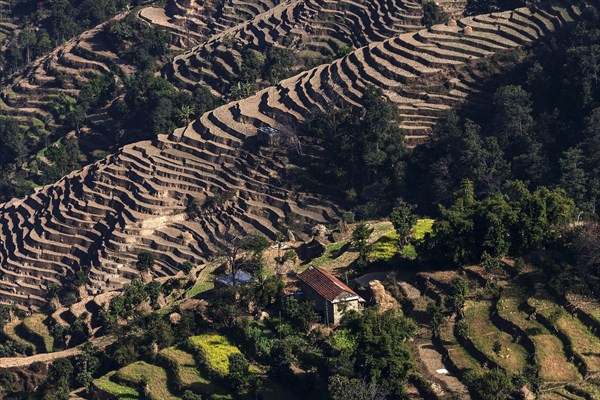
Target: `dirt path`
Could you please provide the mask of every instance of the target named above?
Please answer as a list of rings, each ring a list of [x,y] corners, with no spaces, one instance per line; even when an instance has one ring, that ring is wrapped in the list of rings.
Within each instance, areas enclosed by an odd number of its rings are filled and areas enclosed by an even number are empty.
[[[419,359],[429,376],[438,381],[441,382],[450,393],[447,397],[452,398],[452,395],[457,395],[462,399],[470,399],[470,396],[465,385],[460,382],[455,376],[448,374],[443,374],[436,372],[439,370],[445,370],[446,368],[442,360],[442,356],[435,348],[431,341],[424,341],[416,346],[417,348]],[[447,393],[437,393],[442,389],[438,387],[435,394],[441,395],[440,397],[446,397]]]
[[[36,362],[45,362],[43,363],[51,362],[57,359],[68,357],[80,354],[84,345],[83,344],[76,347],[57,352],[36,354],[28,357],[14,357],[0,358],[0,368],[24,367]],[[101,337],[101,338],[89,340],[89,343],[101,349],[103,349],[114,342],[116,338],[110,337]]]

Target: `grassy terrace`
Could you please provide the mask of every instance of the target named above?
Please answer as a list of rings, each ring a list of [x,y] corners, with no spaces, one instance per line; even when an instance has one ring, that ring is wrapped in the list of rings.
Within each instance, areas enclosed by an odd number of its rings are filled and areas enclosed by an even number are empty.
[[[193,355],[175,347],[170,347],[161,350],[159,354],[164,357],[173,361],[177,364],[178,368],[176,372],[184,390],[189,389],[193,391],[198,391],[206,394],[217,393],[225,394],[227,392],[201,375],[196,365]]]
[[[427,233],[431,233],[433,230],[433,225],[436,220],[430,219],[419,219],[415,225],[413,229],[413,239],[419,240],[423,239]],[[417,255],[414,245],[408,243],[402,250],[402,256],[409,258],[415,258]]]
[[[114,381],[113,378],[117,371],[112,371],[98,379],[93,381],[93,385],[99,389],[113,395],[118,399],[126,400],[130,400],[139,399],[140,395],[138,391],[131,387],[122,385]]]
[[[204,334],[188,338],[189,344],[203,352],[206,358],[207,367],[216,373],[222,376],[226,376],[229,372],[229,356],[237,353],[241,353],[239,349],[230,343],[226,337],[218,334]],[[259,372],[257,368],[251,365],[250,371],[255,373]]]
[[[371,255],[372,260],[385,262],[389,262],[399,253],[398,248],[398,235],[389,221],[371,221],[369,224],[374,230],[371,237],[373,248]],[[342,241],[329,244],[322,256],[311,260],[310,265],[322,267],[330,269],[340,267],[345,267],[353,262],[359,254],[352,249],[346,247],[350,245],[350,240],[342,240]],[[434,220],[430,219],[419,219],[413,229],[413,239],[422,239],[426,233],[431,232]],[[409,244],[400,251],[401,255],[408,258],[412,258],[416,257],[416,252],[413,245]]]
[[[206,384],[211,383],[207,379],[201,376],[197,369],[193,356],[185,351],[172,347],[161,350],[159,354],[164,357],[173,361],[178,365],[178,369],[177,373],[182,383],[182,385],[187,386],[198,384]]]
[[[45,315],[37,313],[39,314],[34,314],[24,319],[22,323],[24,328],[27,330],[30,335],[37,337],[44,343],[44,352],[52,352],[54,347],[54,339],[51,335],[47,327],[44,323]]]
[[[578,319],[567,312],[561,307],[555,303],[546,299],[536,298],[530,298],[528,302],[540,314],[552,323],[561,332],[567,337],[573,351],[581,357],[585,364],[589,373],[600,372],[600,340]]]
[[[581,296],[572,294],[567,294],[566,296],[567,300],[575,305],[592,319],[600,325],[600,305],[596,302],[588,298],[582,298]]]
[[[600,382],[596,377],[593,382],[586,382],[578,386],[577,385],[577,389],[581,390],[582,392],[587,393],[589,397],[588,398],[596,399],[600,399]]]
[[[522,346],[514,342],[512,336],[498,329],[490,319],[490,303],[486,301],[468,301],[465,305],[465,321],[469,327],[469,337],[473,344],[478,349],[488,357],[510,373],[516,375],[522,371],[527,361],[527,352]],[[496,352],[494,348],[494,344],[500,344],[500,349]]]
[[[180,399],[171,393],[168,388],[168,379],[166,371],[162,368],[142,361],[138,361],[124,367],[117,371],[114,377],[114,381],[133,387],[139,387],[143,385],[147,385],[149,392],[149,398],[152,400],[175,400]]]
[[[8,339],[18,343],[27,347],[32,350],[30,351],[35,353],[36,346],[32,343],[18,335],[16,331],[17,328],[22,322],[18,320],[15,320],[8,323],[4,326],[4,334]]]
[[[391,231],[380,238],[373,244],[373,250],[371,254],[372,258],[378,261],[391,261],[398,252],[398,247],[399,235],[395,231]]]
[[[211,281],[201,282],[197,282],[190,290],[186,292],[185,297],[187,298],[191,298],[201,293],[205,292],[214,288],[214,283],[211,279]]]
[[[327,248],[325,252],[322,256],[315,259],[310,262],[310,266],[311,265],[319,267],[333,260],[339,256],[340,251],[344,246],[348,244],[348,241],[343,241],[341,242],[333,243],[327,246]]]
[[[458,369],[464,373],[470,370],[476,370],[480,368],[479,364],[457,341],[454,335],[454,324],[452,321],[446,320],[440,328],[440,338],[443,346],[447,352],[452,364]]]
[[[535,355],[536,361],[540,368],[540,376],[544,381],[551,382],[572,382],[580,380],[581,377],[574,365],[568,361],[564,353],[562,344],[558,338],[550,333],[544,326],[519,309],[525,298],[523,294],[516,289],[509,288],[504,291],[498,303],[498,312],[501,318],[514,324],[521,328],[531,340],[535,347]]]
[[[565,21],[570,22],[574,22],[573,18],[571,16],[564,7],[560,7],[555,5],[551,7],[553,9],[560,12]]]
[[[388,225],[382,225],[381,229],[385,229],[383,234],[373,245],[372,257],[379,261],[390,261],[398,252],[398,244],[399,236],[390,224]],[[419,219],[413,228],[412,238],[418,240],[423,239],[426,233],[431,233],[434,221],[433,219]],[[401,255],[408,258],[412,258],[416,257],[416,252],[415,248],[411,243],[402,248]]]

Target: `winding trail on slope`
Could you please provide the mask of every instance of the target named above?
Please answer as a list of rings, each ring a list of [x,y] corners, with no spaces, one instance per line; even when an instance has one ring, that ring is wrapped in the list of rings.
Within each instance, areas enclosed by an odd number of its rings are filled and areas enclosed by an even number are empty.
[[[115,338],[111,336],[107,336],[96,339],[93,339],[76,347],[57,352],[36,354],[28,357],[12,357],[0,358],[0,369],[4,368],[25,367],[37,362],[49,363],[57,359],[74,356],[82,353],[84,344],[88,343],[100,349],[103,349],[112,344],[115,340]]]

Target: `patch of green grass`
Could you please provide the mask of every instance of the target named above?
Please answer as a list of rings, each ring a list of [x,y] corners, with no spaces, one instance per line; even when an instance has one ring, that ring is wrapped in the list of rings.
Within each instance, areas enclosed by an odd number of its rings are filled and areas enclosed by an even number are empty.
[[[205,356],[207,365],[207,367],[222,376],[226,376],[229,372],[229,356],[233,354],[240,353],[240,350],[229,342],[227,338],[221,335],[215,334],[204,334],[206,335],[193,336],[188,339],[191,345],[201,350]]]
[[[540,367],[540,376],[544,381],[553,382],[571,382],[580,380],[581,378],[575,366],[567,360],[563,350],[562,344],[558,338],[550,333],[543,325],[519,309],[519,306],[525,301],[526,297],[523,293],[516,288],[508,288],[504,290],[497,305],[498,313],[501,318],[509,321],[520,327],[532,341],[535,347],[535,356],[537,365]]]
[[[193,355],[175,347],[169,347],[160,351],[160,355],[173,361],[178,365],[178,369],[176,372],[184,389],[188,389],[196,392],[200,392],[204,394],[227,394],[227,391],[212,382],[200,373],[194,359]]]
[[[138,399],[141,397],[139,392],[133,388],[128,386],[122,385],[110,379],[115,375],[117,371],[112,371],[107,374],[93,381],[93,385],[99,389],[103,391],[113,395],[119,399],[127,400],[131,400]]]
[[[116,382],[126,384],[135,387],[139,387],[147,384],[149,392],[149,398],[152,400],[178,400],[179,398],[171,394],[167,385],[168,379],[166,371],[162,368],[155,365],[149,364],[143,361],[139,361],[124,367],[117,371],[114,377]]]
[[[47,327],[44,323],[46,316],[40,313],[31,315],[23,320],[23,327],[27,330],[30,335],[34,336],[39,337],[44,344],[44,348],[46,352],[52,352],[54,344],[54,339],[51,335]]]
[[[20,320],[15,320],[8,323],[4,325],[4,333],[7,338],[24,346],[30,349],[31,352],[35,353],[36,346],[32,343],[18,335],[16,331],[18,325],[22,323]]]
[[[433,229],[433,225],[436,220],[430,219],[418,219],[413,229],[413,233],[412,238],[418,240],[422,240],[427,233],[431,233]],[[407,244],[409,245],[404,246],[401,252],[402,256],[406,258],[413,259],[417,257],[416,247],[412,244]]]
[[[197,282],[191,289],[186,292],[185,297],[187,298],[191,298],[201,293],[205,292],[214,288],[214,283],[211,279],[210,281],[202,282]]]
[[[371,257],[378,261],[390,261],[398,252],[398,246],[399,236],[396,231],[391,231],[379,238],[373,245]]]
[[[321,266],[326,263],[333,260],[339,256],[340,251],[349,241],[343,241],[341,242],[333,243],[327,246],[327,248],[325,252],[322,256],[315,259],[310,262],[310,265],[317,266],[317,267]]]
[[[398,252],[398,243],[399,237],[397,233],[393,230],[386,233],[373,244],[373,248],[372,257],[378,261],[390,261]],[[426,233],[432,232],[434,220],[432,219],[418,219],[413,228],[412,238],[418,240],[422,240],[425,236]],[[400,252],[403,257],[414,259],[417,255],[416,250],[413,244],[405,245]]]
[[[229,356],[233,354],[241,353],[239,349],[230,343],[226,337],[218,334],[205,334],[187,338],[190,345],[201,350],[205,357],[207,366],[209,369],[222,376],[226,376],[229,372]],[[250,373],[258,373],[260,372],[256,366],[250,365]]]
[[[417,254],[416,249],[413,244],[409,244],[405,246],[404,246],[401,252],[402,256],[406,258],[413,259],[417,257]]]
[[[521,345],[514,343],[512,337],[508,334],[500,330],[494,325],[490,319],[490,304],[486,301],[468,301],[465,305],[465,321],[468,325],[470,334],[469,337],[474,345],[478,349],[508,372],[514,375],[518,375],[523,369],[527,361],[527,352]],[[495,344],[500,345],[500,349],[494,349]]]
[[[546,299],[530,298],[529,302],[536,310],[540,314],[550,321],[561,332],[567,337],[571,344],[572,351],[580,356],[583,360],[590,372],[596,372],[600,371],[600,357],[598,352],[600,349],[600,340],[578,319],[567,312],[557,304]]]
[[[431,233],[433,230],[433,225],[435,221],[434,219],[419,219],[415,225],[413,229],[413,237],[418,240],[420,240],[424,238],[426,233]]]
[[[356,338],[352,335],[350,331],[346,329],[339,329],[335,334],[334,339],[334,343],[337,348],[343,350],[352,350],[356,349],[357,345]]]
[[[45,157],[46,152],[48,149],[48,147],[45,147],[39,151],[38,152],[36,155],[36,157]]]

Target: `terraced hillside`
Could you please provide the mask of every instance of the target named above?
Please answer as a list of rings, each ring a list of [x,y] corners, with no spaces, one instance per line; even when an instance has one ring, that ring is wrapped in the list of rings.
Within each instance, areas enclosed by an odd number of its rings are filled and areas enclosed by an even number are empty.
[[[457,382],[462,382],[473,389],[469,376],[481,374],[492,368],[500,368],[512,376],[537,376],[540,380],[540,399],[596,399],[600,391],[600,382],[596,371],[597,351],[600,346],[600,339],[594,327],[587,322],[588,314],[575,314],[563,308],[561,297],[557,292],[549,292],[543,278],[534,270],[527,270],[518,275],[510,263],[504,263],[502,270],[487,271],[480,267],[466,267],[464,275],[451,271],[418,274],[417,288],[405,282],[399,282],[414,308],[410,314],[417,319],[429,302],[443,306],[451,284],[456,279],[463,279],[470,287],[463,316],[448,313],[438,328],[438,335],[433,334],[433,341],[426,338],[432,332],[425,332],[417,344],[417,357],[419,370],[428,381],[437,384],[442,398],[468,398],[465,388]],[[599,310],[600,304],[591,300],[588,304],[591,310]],[[443,375],[436,371],[447,368],[451,375]],[[531,282],[537,282],[536,287],[531,288]]]
[[[8,0],[1,0],[0,3],[0,50],[4,51],[7,40],[9,40],[14,31],[18,29],[18,25],[14,24],[10,17],[10,4]]]
[[[44,121],[49,121],[48,128],[55,126],[55,122],[47,106],[61,93],[73,96],[77,94],[82,83],[88,80],[89,74],[100,73],[105,73],[111,70],[111,66],[115,65],[125,74],[132,72],[132,67],[117,56],[103,37],[101,33],[106,24],[123,19],[126,14],[122,13],[108,21],[70,40],[47,55],[31,63],[23,73],[17,76],[13,80],[2,92],[2,99],[6,105],[2,110],[2,114],[8,116],[16,118],[25,126],[36,123],[44,128]],[[68,78],[64,79],[65,74]]]
[[[292,34],[289,30],[294,26],[298,34],[306,35],[301,31],[321,19],[325,21],[320,31],[332,33],[322,37],[337,47],[345,43],[357,47],[375,40],[381,40],[408,29],[418,29],[422,9],[414,0],[398,0],[390,3],[382,1],[376,3],[376,9],[369,11],[361,5],[356,13],[348,11],[348,17],[341,18],[333,3],[307,18],[304,3],[295,2],[278,5],[276,1],[199,3],[192,1],[171,1],[166,8],[149,7],[131,12],[145,21],[167,29],[177,50],[190,47],[193,43],[205,43],[199,48],[212,53],[212,46],[217,45],[221,49],[206,57],[207,63],[203,68],[207,78],[212,76],[213,92],[220,95],[227,89],[232,78],[239,70],[240,45],[262,50],[273,41],[272,34],[277,30],[279,39]],[[64,122],[66,114],[60,112],[63,102],[74,104],[83,85],[95,74],[105,75],[115,73],[118,84],[135,72],[136,68],[130,59],[124,59],[110,36],[105,31],[105,27],[126,18],[129,12],[124,12],[70,40],[47,55],[31,63],[26,69],[9,80],[0,94],[0,116],[17,120],[24,130],[35,126],[33,155],[43,148],[46,141]],[[98,149],[107,150],[105,136],[116,130],[109,113],[108,106],[94,109],[77,131],[85,150],[88,155]],[[273,27],[266,36],[258,34],[265,23],[272,24],[273,18],[289,14],[289,19],[284,19],[279,27]],[[185,79],[187,84],[206,83],[208,79],[191,82],[198,74],[198,70]],[[237,32],[245,39],[244,44],[235,40],[229,45],[231,35]],[[340,40],[333,37],[337,31],[344,32]],[[296,65],[294,71],[305,70],[306,66]],[[304,10],[302,15],[298,14],[300,7]],[[313,34],[308,40],[316,41]],[[402,25],[408,20],[412,25]],[[354,7],[349,1],[350,11]]]
[[[187,126],[153,140],[129,145],[103,160],[65,177],[55,184],[39,188],[30,196],[1,205],[0,220],[2,226],[0,254],[1,281],[0,296],[1,300],[35,308],[44,305],[46,286],[81,268],[89,269],[91,293],[120,287],[139,274],[135,267],[136,255],[142,250],[153,251],[158,259],[152,273],[157,276],[173,275],[184,261],[200,264],[213,253],[226,232],[235,233],[257,231],[271,238],[287,224],[293,223],[307,232],[313,224],[337,221],[342,212],[332,201],[316,196],[286,190],[281,181],[288,165],[284,149],[268,147],[255,152],[247,149],[256,140],[257,128],[268,126],[280,129],[287,137],[288,127],[277,121],[281,117],[302,121],[313,108],[330,107],[332,90],[348,103],[359,104],[363,91],[371,84],[381,86],[403,112],[410,139],[420,138],[413,132],[425,133],[443,111],[463,103],[468,94],[476,90],[470,76],[456,74],[457,68],[488,58],[494,54],[526,45],[548,32],[558,29],[580,13],[577,8],[553,6],[533,12],[527,9],[464,19],[459,22],[403,35],[362,48],[337,61],[290,78],[247,99],[231,103],[207,113]],[[207,207],[195,221],[187,219],[186,207],[191,197]],[[426,90],[412,91],[410,82],[431,82]],[[450,79],[453,89],[440,93],[440,87]],[[219,201],[214,201],[215,193],[230,193]]]
[[[292,50],[299,59],[297,68],[302,69],[302,65],[319,63],[330,58],[335,58],[349,49],[361,47],[373,42],[380,41],[405,32],[418,30],[421,26],[422,7],[419,1],[409,0],[379,0],[374,2],[360,3],[350,1],[296,0],[283,3],[247,21],[210,38],[207,42],[188,51],[174,59],[168,75],[192,87],[201,83],[207,84],[215,94],[226,94],[230,86],[240,74],[244,51],[250,49],[264,52],[270,46]]]
[[[141,382],[148,382],[149,398],[158,400],[177,399],[180,394],[187,390],[207,396],[215,395],[219,398],[232,399],[234,395],[223,385],[212,381],[208,377],[223,376],[228,375],[228,356],[240,352],[238,348],[230,344],[224,336],[212,334],[189,337],[186,343],[182,346],[165,348],[160,351],[154,364],[141,361],[128,365],[116,371],[112,371],[100,378],[94,381],[90,390],[91,394],[100,398],[104,396],[113,396],[120,399],[138,398],[138,392]],[[250,372],[256,374],[260,372],[256,367],[250,366]],[[202,353],[202,362],[195,354]],[[294,398],[288,391],[283,394],[290,395]]]
[[[205,41],[210,36],[242,23],[268,11],[281,2],[277,0],[245,1],[241,0],[232,0],[220,2],[202,2],[195,0],[170,0],[166,7],[147,7],[139,12],[139,17],[155,25],[162,26],[172,32],[174,37],[173,44],[177,49],[188,49]]]

